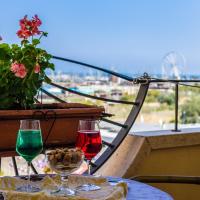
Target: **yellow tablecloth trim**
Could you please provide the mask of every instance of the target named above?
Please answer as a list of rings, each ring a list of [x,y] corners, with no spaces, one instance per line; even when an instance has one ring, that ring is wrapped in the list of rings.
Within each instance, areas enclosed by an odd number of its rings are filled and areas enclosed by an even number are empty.
[[[0,191],[3,193],[5,200],[92,200],[90,199],[97,200],[122,200],[126,199],[127,189],[127,184],[122,182],[114,186],[112,186],[107,182],[106,178],[100,177],[89,177],[73,175],[69,177],[69,186],[70,188],[74,188],[78,186],[83,184],[88,183],[99,185],[101,186],[101,190],[86,192],[78,192],[77,195],[72,197],[70,196],[65,197],[49,195],[48,191],[55,188],[56,187],[61,184],[61,181],[60,176],[56,176],[52,177],[46,176],[43,180],[32,183],[41,187],[42,191],[41,192],[33,193],[24,193],[15,191],[16,187],[27,183],[26,180],[18,179],[20,178],[10,177],[4,177],[0,178]]]

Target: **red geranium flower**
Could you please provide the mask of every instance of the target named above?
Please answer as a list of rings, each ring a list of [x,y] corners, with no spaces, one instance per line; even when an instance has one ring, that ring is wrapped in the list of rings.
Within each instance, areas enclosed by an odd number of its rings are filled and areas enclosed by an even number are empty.
[[[40,35],[41,33],[41,32],[38,28],[42,23],[40,19],[39,19],[37,15],[36,14],[33,18],[32,16],[32,20],[28,20],[27,15],[25,15],[23,19],[21,19],[19,23],[20,26],[20,30],[18,31],[17,32],[18,37],[21,38],[27,39],[29,37],[35,35]]]

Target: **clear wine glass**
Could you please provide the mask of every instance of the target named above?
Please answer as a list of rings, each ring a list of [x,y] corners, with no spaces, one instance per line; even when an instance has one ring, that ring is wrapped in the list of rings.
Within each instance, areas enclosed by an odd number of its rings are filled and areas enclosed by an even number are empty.
[[[48,150],[46,153],[47,161],[51,169],[57,173],[60,174],[61,178],[61,186],[58,187],[55,191],[51,191],[51,193],[61,196],[71,195],[71,196],[75,195],[75,190],[72,189],[68,187],[68,184],[67,179],[70,174],[78,169],[81,165],[84,159],[84,155],[81,149],[79,148],[63,148],[65,149]]]
[[[102,147],[102,141],[99,126],[99,122],[100,121],[87,119],[88,120],[79,120],[79,125],[77,134],[76,147],[77,147],[81,148],[84,153],[88,166],[88,175],[91,175],[91,161],[100,151]],[[99,190],[100,188],[99,186],[92,184],[85,184],[81,186],[77,189],[84,191],[90,191]]]
[[[18,133],[16,144],[16,150],[18,154],[24,158],[27,162],[28,167],[27,170],[28,177],[28,181],[27,185],[21,186],[18,188],[17,189],[18,191],[27,192],[36,192],[40,190],[40,188],[36,187],[31,185],[30,178],[30,169],[31,163],[34,158],[41,153],[43,149],[42,135],[41,133],[40,122],[39,120],[35,120],[29,119],[27,120],[20,120],[20,127]]]

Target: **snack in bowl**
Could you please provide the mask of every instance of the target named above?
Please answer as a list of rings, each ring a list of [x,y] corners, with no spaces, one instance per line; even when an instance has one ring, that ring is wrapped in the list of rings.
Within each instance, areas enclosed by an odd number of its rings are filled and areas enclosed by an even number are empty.
[[[83,161],[84,157],[84,155],[81,149],[79,148],[63,148],[65,149],[60,149],[52,150],[47,152],[47,159],[50,166],[52,170],[59,174],[63,173],[67,173],[68,174],[74,171],[79,168]]]

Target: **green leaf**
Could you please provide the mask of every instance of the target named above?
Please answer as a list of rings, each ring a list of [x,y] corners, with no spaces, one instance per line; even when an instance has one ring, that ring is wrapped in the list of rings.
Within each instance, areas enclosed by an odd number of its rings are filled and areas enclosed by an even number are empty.
[[[48,33],[47,32],[43,32],[43,36],[47,37],[48,35]]]
[[[17,44],[13,44],[11,45],[13,50],[17,50],[20,49],[18,45]]]
[[[29,43],[29,41],[25,39],[21,41],[21,45],[25,45]]]
[[[4,43],[0,44],[0,60],[6,61],[7,59],[7,61],[11,59],[11,50],[9,45]]]
[[[50,78],[45,75],[44,80],[46,83],[50,84],[52,82]]]
[[[55,70],[54,64],[53,63],[49,63],[48,68],[53,69],[51,70]]]
[[[32,44],[36,46],[36,45],[40,44],[40,40],[38,39],[33,39],[32,42]]]

